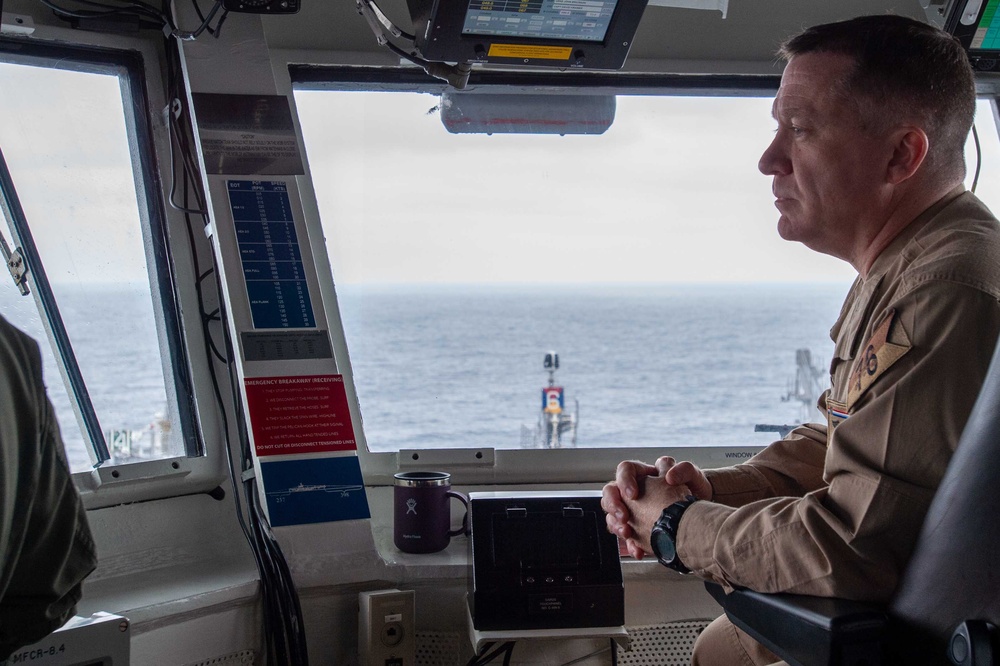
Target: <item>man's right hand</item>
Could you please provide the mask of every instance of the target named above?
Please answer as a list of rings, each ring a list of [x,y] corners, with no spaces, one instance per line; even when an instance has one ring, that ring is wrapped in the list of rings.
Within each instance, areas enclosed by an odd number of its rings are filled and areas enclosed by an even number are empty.
[[[656,460],[656,468],[665,470],[665,479],[668,485],[687,485],[695,496],[700,500],[710,501],[713,497],[713,489],[706,475],[699,467],[688,461],[676,463],[672,457],[664,456]]]

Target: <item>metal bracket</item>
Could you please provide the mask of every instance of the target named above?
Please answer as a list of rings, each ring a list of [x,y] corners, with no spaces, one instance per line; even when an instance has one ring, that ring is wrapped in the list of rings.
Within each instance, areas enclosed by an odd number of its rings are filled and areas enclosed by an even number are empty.
[[[442,468],[446,469],[459,466],[466,467],[495,467],[495,450],[491,448],[464,448],[462,449],[414,449],[401,449],[397,455],[397,467],[402,470],[414,468]]]
[[[28,295],[29,291],[26,280],[28,269],[20,248],[16,248],[9,255],[7,259],[7,265],[11,275],[15,283],[22,295]]]
[[[34,22],[31,16],[28,15],[3,12],[0,15],[0,34],[25,35],[31,35],[35,30]]]
[[[356,0],[356,7],[358,12],[365,18],[374,34],[379,46],[385,46],[388,41],[380,21],[378,17],[367,0]]]
[[[654,6],[697,9],[702,10],[712,10],[721,12],[723,19],[727,18],[729,0],[649,0],[648,5]]]

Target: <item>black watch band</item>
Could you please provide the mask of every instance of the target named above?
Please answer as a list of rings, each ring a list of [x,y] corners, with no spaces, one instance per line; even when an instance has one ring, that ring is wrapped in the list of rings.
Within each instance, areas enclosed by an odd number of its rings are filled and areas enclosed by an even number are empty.
[[[666,559],[654,547],[654,551],[662,564],[680,573],[686,574],[692,572],[681,561],[679,555],[676,551],[677,535],[681,518],[686,509],[698,499],[689,494],[685,499],[674,503],[664,509],[658,521],[654,525],[650,543],[656,541],[656,533],[659,532],[668,539],[673,546],[673,556]]]

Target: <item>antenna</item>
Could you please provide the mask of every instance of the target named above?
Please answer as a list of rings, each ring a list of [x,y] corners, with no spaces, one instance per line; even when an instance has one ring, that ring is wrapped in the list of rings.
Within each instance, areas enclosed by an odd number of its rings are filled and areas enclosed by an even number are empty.
[[[548,351],[545,355],[543,366],[549,373],[549,386],[554,386],[555,382],[554,375],[555,377],[555,372],[559,367],[559,359],[558,354],[554,351]]]

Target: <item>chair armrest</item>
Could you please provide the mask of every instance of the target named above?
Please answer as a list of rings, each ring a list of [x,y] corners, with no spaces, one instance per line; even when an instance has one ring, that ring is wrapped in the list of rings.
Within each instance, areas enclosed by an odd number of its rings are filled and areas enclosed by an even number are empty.
[[[876,666],[882,663],[882,648],[888,621],[886,610],[882,606],[846,600],[787,594],[766,594],[745,590],[736,590],[727,595],[718,584],[705,582],[706,589],[722,606],[731,622],[793,666]]]

